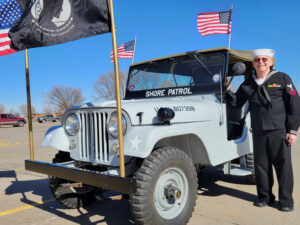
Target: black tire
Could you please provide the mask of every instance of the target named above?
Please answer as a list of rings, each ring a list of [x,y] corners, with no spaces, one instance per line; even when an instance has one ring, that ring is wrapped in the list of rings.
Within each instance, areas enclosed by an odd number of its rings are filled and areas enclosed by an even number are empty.
[[[198,182],[196,170],[192,160],[186,153],[178,149],[170,147],[163,147],[151,153],[144,161],[136,174],[137,187],[136,192],[131,195],[131,204],[132,218],[136,224],[153,225],[163,224],[166,225],[182,225],[188,222],[194,209],[197,195]]]
[[[249,177],[247,177],[250,184],[256,184],[255,176],[254,165],[254,156],[253,154],[250,154],[246,155],[246,164],[248,168],[252,169],[253,173],[249,175],[247,176]]]
[[[24,125],[24,121],[18,121],[18,127],[23,127]]]
[[[49,176],[49,186],[52,193],[55,199],[60,203],[65,206],[69,208],[75,209],[76,208],[85,207],[92,204],[96,201],[96,197],[95,195],[97,191],[97,188],[91,186],[85,185],[81,188],[67,187],[63,187],[62,184],[74,183],[74,182],[66,180],[51,176],[50,178]],[[54,160],[53,158],[53,163],[59,163],[66,162],[71,160],[69,153],[59,151],[55,156]]]

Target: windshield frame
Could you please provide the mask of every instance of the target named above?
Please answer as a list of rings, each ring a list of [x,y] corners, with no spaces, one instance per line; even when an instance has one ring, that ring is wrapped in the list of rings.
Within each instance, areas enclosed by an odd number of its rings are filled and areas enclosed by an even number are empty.
[[[221,51],[216,51],[204,52],[200,53],[194,52],[187,53],[186,55],[181,55],[177,57],[171,57],[166,59],[154,61],[146,61],[145,63],[131,66],[129,72],[126,88],[125,98],[123,98],[127,100],[132,99],[141,99],[161,97],[184,96],[189,95],[212,94],[218,94],[222,92],[221,89],[220,80],[218,81],[219,87],[217,90],[211,91],[208,84],[206,88],[205,87],[200,90],[199,86],[191,86],[191,85],[176,87],[171,87],[152,89],[133,91],[129,91],[130,79],[130,75],[134,69],[139,69],[145,67],[150,64],[158,62],[161,62],[165,60],[176,60],[180,61],[180,57],[193,57],[201,55],[223,54],[224,58],[224,64],[222,68],[221,75],[220,79],[222,80],[222,87],[224,88],[224,82],[226,75],[228,71],[228,64],[229,52],[226,50],[219,50]]]

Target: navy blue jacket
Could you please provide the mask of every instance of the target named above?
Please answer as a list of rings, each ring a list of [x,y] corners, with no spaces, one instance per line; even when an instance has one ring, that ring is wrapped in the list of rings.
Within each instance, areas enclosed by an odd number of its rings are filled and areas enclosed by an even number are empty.
[[[281,129],[286,129],[288,133],[296,134],[300,123],[300,97],[290,77],[284,73],[276,71],[271,71],[262,85],[258,85],[255,81],[253,77],[247,78],[240,86],[235,94],[229,93],[231,97],[231,105],[235,107],[242,107],[248,99],[251,119],[252,131],[260,130],[258,131]]]

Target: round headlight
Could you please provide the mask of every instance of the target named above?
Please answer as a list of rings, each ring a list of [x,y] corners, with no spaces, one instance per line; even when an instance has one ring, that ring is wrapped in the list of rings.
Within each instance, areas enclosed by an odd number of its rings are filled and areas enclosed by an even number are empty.
[[[73,136],[77,134],[78,133],[80,124],[79,121],[78,117],[74,114],[71,114],[67,116],[65,120],[64,127],[68,135]]]
[[[107,124],[107,130],[112,137],[117,138],[118,138],[118,127],[117,112],[113,112],[111,115],[110,119]],[[122,127],[123,135],[125,135],[127,127],[127,122],[124,116],[122,114]]]

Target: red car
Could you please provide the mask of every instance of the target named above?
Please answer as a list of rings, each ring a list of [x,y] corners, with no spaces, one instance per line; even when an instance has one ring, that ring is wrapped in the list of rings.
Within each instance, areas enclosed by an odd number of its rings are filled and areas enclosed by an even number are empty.
[[[26,120],[23,118],[18,118],[11,114],[0,114],[0,125],[10,125],[22,127],[23,127],[25,123],[26,125]]]

